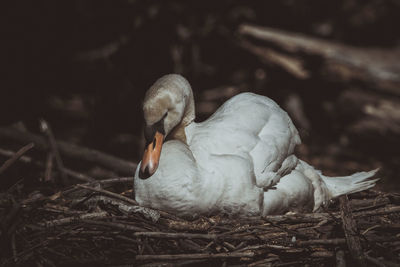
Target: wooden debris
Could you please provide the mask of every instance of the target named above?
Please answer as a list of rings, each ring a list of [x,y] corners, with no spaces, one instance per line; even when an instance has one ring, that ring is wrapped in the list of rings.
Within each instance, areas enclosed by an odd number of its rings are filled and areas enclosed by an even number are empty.
[[[126,175],[132,175],[135,170],[137,165],[131,162],[123,160],[113,156],[91,149],[82,147],[64,142],[60,141],[55,142],[61,154],[75,159],[82,160],[95,163],[111,169],[121,174]],[[39,150],[47,150],[49,146],[44,138],[38,135],[28,132],[24,132],[12,127],[0,127],[0,138],[7,138],[7,139],[25,143],[28,142],[33,142]]]
[[[136,256],[136,260],[167,260],[186,259],[204,259],[225,258],[236,258],[247,257],[249,258],[254,257],[255,254],[252,252],[240,252],[236,253],[229,253],[207,254],[186,254],[164,255],[138,255]]]
[[[15,162],[20,158],[28,151],[34,147],[34,145],[33,143],[29,143],[29,144],[23,147],[14,154],[13,154],[9,160],[5,161],[3,165],[0,168],[0,174],[1,174],[7,169]]]
[[[367,83],[374,84],[374,87],[400,96],[400,66],[398,63],[400,59],[400,49],[396,48],[391,49],[365,48],[354,47],[297,33],[292,33],[266,27],[244,24],[239,27],[239,34],[245,37],[250,37],[267,42],[287,53],[283,54],[276,49],[272,52],[271,47],[261,46],[257,46],[245,41],[240,45],[254,54],[272,62],[280,65],[295,76],[299,78],[304,78],[308,77],[307,71],[302,65],[302,60],[292,54],[300,53],[319,56],[323,58],[327,61],[327,71],[346,80],[353,79],[361,80]]]
[[[341,216],[343,224],[342,223],[343,228],[346,238],[347,244],[352,256],[360,266],[365,266],[366,264],[365,258],[363,254],[363,251],[360,240],[357,226],[355,221],[351,212],[350,205],[348,201],[347,195],[339,197],[340,201]]]
[[[85,174],[83,174],[67,168],[64,168],[64,171],[67,175],[80,181],[89,182],[94,181],[95,179]],[[36,161],[30,157],[26,156],[20,156],[22,157],[18,157],[18,161],[29,164],[29,163],[40,167],[43,167],[43,163],[38,161]],[[0,155],[6,156],[8,157],[12,157],[18,153],[13,151],[7,150],[0,148]]]
[[[56,164],[61,176],[61,184],[65,186],[69,184],[66,174],[64,170],[64,165],[61,156],[59,152],[58,146],[52,131],[48,123],[43,119],[41,119],[40,122],[40,127],[42,131],[46,134],[51,151],[51,155],[53,155],[56,161]]]
[[[353,261],[349,258],[354,254],[348,245],[350,236],[347,221],[351,214],[358,229],[354,232],[359,236],[360,251],[369,263],[398,264],[390,252],[396,250],[400,241],[397,227],[400,223],[400,207],[393,202],[396,198],[392,195],[373,192],[356,195],[343,207],[333,206],[324,213],[308,214],[277,215],[264,218],[228,218],[217,215],[212,217],[202,217],[189,221],[161,211],[156,211],[159,217],[155,220],[137,209],[147,209],[136,205],[136,201],[120,196],[121,191],[115,190],[123,183],[131,184],[131,177],[107,179],[69,187],[55,197],[42,198],[41,202],[19,200],[22,204],[16,206],[10,202],[4,201],[0,202],[0,212],[6,215],[5,228],[10,237],[7,241],[11,248],[7,255],[0,263],[5,265],[14,264],[22,265],[37,261],[51,262],[55,265],[64,264],[109,264],[113,265],[138,264],[178,265],[184,262],[206,265],[210,264],[243,265],[257,266],[273,264],[275,266],[331,265],[335,261],[339,267]],[[80,190],[82,200],[76,200],[72,190]],[[361,207],[370,207],[366,210],[352,211]],[[375,247],[386,247],[384,253],[380,250]],[[343,217],[347,226],[341,227]]]
[[[340,249],[336,253],[336,266],[339,267],[346,267],[345,255],[344,251]]]
[[[189,220],[177,217],[169,213],[139,206],[135,200],[124,195],[132,186],[133,177],[115,177],[102,180],[96,180],[63,167],[66,174],[70,173],[86,183],[69,186],[63,189],[57,188],[50,194],[37,190],[25,195],[20,193],[15,195],[4,193],[0,201],[0,212],[3,241],[2,245],[8,248],[4,253],[5,257],[0,260],[1,265],[28,265],[33,262],[38,262],[42,265],[72,265],[81,264],[98,265],[151,264],[173,266],[183,264],[246,265],[255,266],[272,265],[276,266],[331,265],[335,261],[340,267],[347,263],[353,263],[351,256],[358,255],[370,263],[390,265],[399,263],[396,257],[400,242],[400,203],[398,195],[371,191],[354,194],[348,202],[334,205],[322,213],[275,215],[263,218],[259,217],[234,218],[217,215]],[[0,149],[0,154],[16,158],[20,161],[43,168],[44,164],[20,153],[18,157],[11,151]],[[56,142],[62,154],[63,143]],[[45,140],[40,139],[39,144],[43,141],[43,149],[47,149]],[[0,127],[0,137],[4,133]]]

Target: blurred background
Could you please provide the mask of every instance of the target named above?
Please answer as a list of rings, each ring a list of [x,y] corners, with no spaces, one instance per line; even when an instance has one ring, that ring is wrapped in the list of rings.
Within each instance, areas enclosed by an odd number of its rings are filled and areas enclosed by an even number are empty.
[[[301,135],[303,142],[296,152],[300,157],[330,175],[343,175],[362,170],[381,168],[378,189],[386,191],[399,191],[400,151],[400,31],[400,0],[276,1],[142,1],[134,0],[24,1],[3,3],[0,17],[2,32],[1,51],[4,77],[0,86],[0,127],[17,126],[25,131],[40,134],[39,119],[44,118],[51,127],[56,139],[105,152],[133,162],[139,162],[142,151],[142,132],[143,122],[141,106],[145,91],[162,75],[170,73],[181,73],[190,81],[195,94],[197,121],[204,120],[229,98],[241,92],[250,91],[270,97],[290,114]],[[11,186],[21,177],[32,182],[41,181],[46,169],[19,164],[3,173],[2,186]],[[105,176],[114,174],[91,164],[72,160],[64,162],[67,167],[95,176]],[[0,148],[16,151],[22,145],[0,134]],[[30,151],[30,155],[40,161],[46,161],[46,155]],[[8,158],[0,155],[0,165]]]

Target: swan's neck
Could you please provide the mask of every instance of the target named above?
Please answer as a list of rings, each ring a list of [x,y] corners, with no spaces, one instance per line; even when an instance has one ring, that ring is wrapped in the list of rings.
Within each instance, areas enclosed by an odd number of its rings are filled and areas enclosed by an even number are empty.
[[[194,121],[195,117],[195,107],[193,94],[191,90],[188,99],[184,102],[186,102],[185,109],[182,117],[179,123],[173,128],[168,137],[168,139],[178,140],[186,144],[187,144],[187,137],[185,132],[185,128]]]

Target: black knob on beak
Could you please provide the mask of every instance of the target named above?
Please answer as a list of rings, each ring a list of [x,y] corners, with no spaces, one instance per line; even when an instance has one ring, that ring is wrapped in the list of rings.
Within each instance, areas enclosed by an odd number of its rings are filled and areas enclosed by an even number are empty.
[[[149,168],[149,166],[146,166],[144,170],[141,169],[143,168],[140,168],[139,173],[139,178],[142,179],[146,179],[150,177],[151,176]]]

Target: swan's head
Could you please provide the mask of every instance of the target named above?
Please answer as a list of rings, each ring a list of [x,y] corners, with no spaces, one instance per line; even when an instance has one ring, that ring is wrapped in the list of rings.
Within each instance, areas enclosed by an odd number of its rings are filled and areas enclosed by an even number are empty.
[[[193,94],[190,85],[186,79],[180,75],[174,74],[170,74],[162,77],[155,82],[146,93],[143,105],[143,109],[145,124],[144,134],[146,141],[146,145],[139,174],[140,178],[145,179],[154,174],[157,169],[160,158],[163,142],[166,137],[173,135],[171,139],[182,139],[182,132],[185,127],[194,120],[194,107]]]

